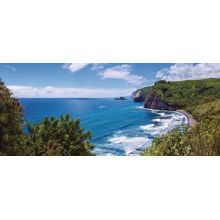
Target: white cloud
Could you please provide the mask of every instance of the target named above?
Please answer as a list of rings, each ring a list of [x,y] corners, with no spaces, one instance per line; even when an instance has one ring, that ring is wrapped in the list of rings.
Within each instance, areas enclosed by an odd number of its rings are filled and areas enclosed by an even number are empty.
[[[94,71],[99,71],[105,68],[104,64],[93,64],[91,70]]]
[[[74,63],[70,64],[65,64],[64,63],[63,68],[68,70],[73,73],[74,73],[84,68],[90,64],[87,63]]]
[[[119,79],[124,80],[131,84],[139,86],[145,82],[146,80],[143,76],[137,75],[132,73],[132,70],[131,65],[124,64],[109,68],[108,68],[98,74],[103,78],[101,79]]]
[[[38,98],[42,97],[53,98],[57,97],[58,98],[99,98],[103,97],[108,98],[122,96],[126,96],[131,95],[131,93],[136,89],[132,88],[125,89],[109,88],[110,89],[102,88],[62,88],[49,86],[45,87],[33,87],[29,86],[13,85],[8,85],[7,87],[13,92],[14,96],[27,98],[29,97]]]
[[[209,64],[203,63],[199,63],[201,64],[175,64],[173,65],[169,68],[164,68],[161,70],[157,72],[156,77],[163,80],[171,81],[190,80],[194,79],[213,78],[220,78],[220,64],[215,64],[213,63]]]

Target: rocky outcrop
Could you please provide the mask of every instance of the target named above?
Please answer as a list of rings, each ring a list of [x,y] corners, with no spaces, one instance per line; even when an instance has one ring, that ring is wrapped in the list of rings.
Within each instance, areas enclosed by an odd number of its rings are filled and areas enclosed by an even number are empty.
[[[139,89],[133,92],[131,96],[132,97],[134,102],[144,102],[144,101],[146,97],[150,92],[152,88],[152,86],[148,86],[150,87],[145,87],[141,89]]]
[[[132,97],[134,102],[144,102],[145,98],[145,96],[142,91],[142,89],[140,89],[136,90],[136,91],[132,93]]]
[[[163,110],[176,111],[177,108],[174,106],[169,105],[163,102],[155,95],[151,95],[147,100],[146,98],[144,106],[146,108],[154,109]]]
[[[117,97],[113,100],[126,100],[126,98],[124,97]]]

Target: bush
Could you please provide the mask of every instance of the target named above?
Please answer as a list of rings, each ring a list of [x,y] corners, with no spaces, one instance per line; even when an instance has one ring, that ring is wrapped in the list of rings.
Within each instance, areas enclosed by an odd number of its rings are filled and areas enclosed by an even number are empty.
[[[45,155],[50,156],[54,155],[61,156],[88,156],[93,155],[90,150],[94,147],[90,144],[89,140],[91,137],[91,132],[85,132],[85,134],[80,126],[80,119],[72,120],[70,115],[61,116],[60,120],[53,117],[49,118],[51,119],[45,118],[43,122],[35,125],[29,124],[28,127],[28,131],[29,133],[24,140],[24,146],[28,146],[27,147],[24,154],[31,155]]]
[[[20,103],[16,98],[12,97],[11,93],[0,79],[0,155],[9,155],[14,154],[14,151],[18,144],[19,140],[21,137],[23,133],[22,129],[23,117],[23,112],[22,114],[23,109]]]
[[[189,129],[186,126],[182,129],[177,128],[166,134],[161,137],[156,138],[153,142],[151,147],[146,149],[145,150],[142,155],[147,156],[195,156],[207,156],[220,155],[220,116],[210,116],[209,118],[205,119],[199,123],[193,128]]]

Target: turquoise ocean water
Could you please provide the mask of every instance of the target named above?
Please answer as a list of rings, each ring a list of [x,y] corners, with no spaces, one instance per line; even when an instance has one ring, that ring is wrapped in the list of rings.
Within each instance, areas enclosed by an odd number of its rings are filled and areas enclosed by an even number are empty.
[[[181,124],[187,123],[186,117],[180,113],[175,112],[157,111],[148,110],[143,108],[143,103],[135,103],[131,100],[121,101],[110,99],[83,99],[79,98],[51,99],[33,99],[30,98],[26,99],[21,99],[21,102],[24,107],[25,117],[26,120],[34,123],[39,122],[46,117],[54,116],[58,118],[59,116],[67,113],[71,114],[74,118],[80,118],[82,127],[86,130],[90,130],[92,133],[92,138],[91,142],[95,145],[94,152],[98,155],[138,155],[144,148],[149,147],[152,141],[156,136],[161,135]]]

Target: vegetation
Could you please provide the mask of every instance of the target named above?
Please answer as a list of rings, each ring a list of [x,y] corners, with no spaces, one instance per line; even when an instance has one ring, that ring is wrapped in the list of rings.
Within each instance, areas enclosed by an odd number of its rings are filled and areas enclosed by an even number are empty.
[[[89,156],[94,154],[90,150],[94,147],[90,144],[91,132],[85,132],[80,126],[80,120],[78,119],[73,120],[70,115],[61,116],[60,120],[53,117],[44,119],[43,122],[36,124],[28,124],[27,128],[29,132],[23,133],[23,126],[24,122],[23,115],[23,108],[17,99],[13,97],[1,80],[0,83],[0,155],[46,155],[50,156],[54,155],[67,156]]]
[[[196,126],[192,128],[184,127],[175,129],[167,134],[154,140],[151,147],[145,150],[142,155],[174,155],[172,156],[181,155],[220,155],[220,79],[207,79],[203,80],[195,80],[175,82],[160,81],[155,84],[150,94],[146,95],[146,100],[152,95],[156,95],[159,99],[169,105],[174,106],[178,109],[182,109],[192,114],[192,115],[198,122]]]
[[[21,137],[23,132],[22,129],[23,115],[22,111],[22,107],[18,100],[16,98],[12,97],[12,95],[1,80],[0,81],[0,155],[10,155],[13,151],[13,150],[18,144],[18,142]]]

